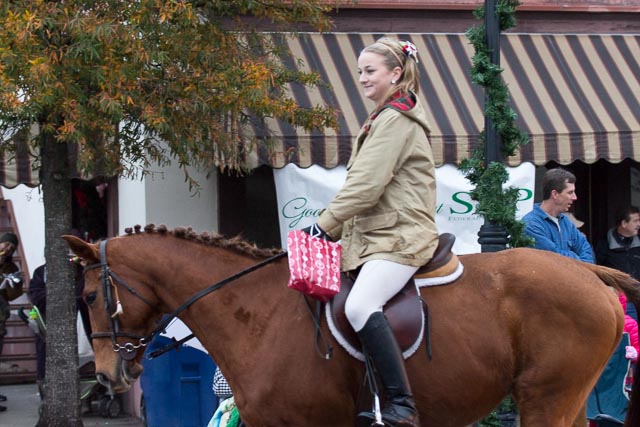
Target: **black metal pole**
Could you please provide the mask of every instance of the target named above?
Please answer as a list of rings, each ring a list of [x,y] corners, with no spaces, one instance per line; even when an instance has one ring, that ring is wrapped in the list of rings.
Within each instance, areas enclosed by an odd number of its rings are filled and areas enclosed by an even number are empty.
[[[487,47],[491,54],[491,63],[500,66],[500,30],[496,12],[496,0],[485,0],[485,35]],[[491,162],[500,161],[500,152],[498,148],[500,144],[500,135],[496,132],[492,118],[485,113],[485,143],[484,148],[486,165],[488,166]],[[488,97],[485,90],[485,106],[488,101]]]
[[[496,11],[496,0],[485,0],[485,35],[487,47],[491,53],[491,62],[499,67],[500,64],[500,31],[498,19]],[[507,234],[503,227],[497,224],[491,222],[485,218],[484,224],[482,225],[478,234],[482,252],[495,252],[506,249],[507,241]],[[485,140],[484,144],[485,164],[486,169],[491,162],[501,161],[501,154],[499,149],[501,142],[499,133],[495,130],[492,118],[485,113]],[[488,101],[488,96],[485,90],[485,106]],[[503,191],[499,187],[496,191]]]

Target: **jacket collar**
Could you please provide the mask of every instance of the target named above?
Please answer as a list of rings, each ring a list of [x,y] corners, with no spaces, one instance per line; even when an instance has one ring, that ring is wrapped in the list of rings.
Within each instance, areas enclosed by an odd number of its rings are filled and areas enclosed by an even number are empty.
[[[623,249],[629,249],[633,248],[640,247],[640,238],[634,235],[629,245],[625,245],[621,243],[619,238],[616,238],[619,236],[615,229],[616,228],[612,228],[607,232],[607,237],[608,245],[610,250]]]

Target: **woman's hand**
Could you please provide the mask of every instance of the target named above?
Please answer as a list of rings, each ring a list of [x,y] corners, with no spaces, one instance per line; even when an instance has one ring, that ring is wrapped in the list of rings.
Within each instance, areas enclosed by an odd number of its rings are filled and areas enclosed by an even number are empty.
[[[314,237],[321,238],[325,240],[331,240],[327,234],[320,227],[317,223],[315,223],[309,227],[303,228],[302,231]]]

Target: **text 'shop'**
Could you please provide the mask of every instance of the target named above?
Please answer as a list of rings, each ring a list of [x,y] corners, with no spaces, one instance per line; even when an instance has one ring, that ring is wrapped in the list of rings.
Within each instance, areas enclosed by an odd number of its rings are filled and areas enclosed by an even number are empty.
[[[416,47],[412,42],[408,41],[401,41],[399,42],[405,55],[414,59],[416,63],[419,63],[418,56],[418,52]]]

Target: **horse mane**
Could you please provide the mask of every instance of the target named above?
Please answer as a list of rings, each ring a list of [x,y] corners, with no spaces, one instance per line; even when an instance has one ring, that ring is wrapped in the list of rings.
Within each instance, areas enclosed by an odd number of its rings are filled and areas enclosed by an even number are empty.
[[[149,224],[142,228],[139,224],[132,227],[127,227],[124,232],[129,236],[147,233],[148,234],[171,235],[178,238],[209,246],[213,246],[232,250],[238,253],[247,255],[256,258],[267,258],[284,252],[279,248],[260,248],[244,239],[239,235],[231,238],[227,238],[217,233],[211,233],[207,232],[197,233],[190,227],[177,227],[170,231],[164,224],[156,226],[153,224]]]

